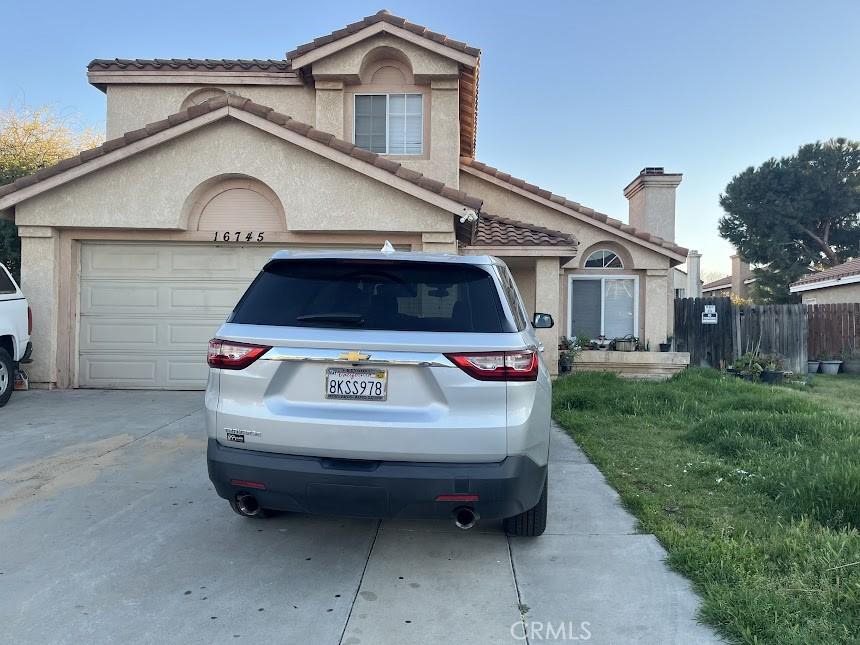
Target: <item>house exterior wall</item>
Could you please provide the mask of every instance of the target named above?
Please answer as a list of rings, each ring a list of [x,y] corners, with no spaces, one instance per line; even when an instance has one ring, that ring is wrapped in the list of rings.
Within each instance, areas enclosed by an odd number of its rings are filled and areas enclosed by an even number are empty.
[[[848,303],[855,303],[860,302],[860,283],[848,284],[805,291],[801,292],[802,302],[805,304],[825,304]]]
[[[243,96],[348,141],[352,141],[353,96],[357,93],[420,92],[426,95],[424,153],[416,156],[391,156],[406,167],[456,188],[459,183],[459,91],[457,62],[391,35],[379,34],[316,62],[311,67],[315,81],[308,85],[214,85],[210,79],[200,84],[108,84],[107,89],[106,138],[112,139],[178,112],[186,98],[201,88],[218,89]],[[406,67],[411,73],[410,86],[370,84],[362,70],[369,56],[380,50],[407,62]]]
[[[111,139],[165,118],[181,110],[183,101],[194,92],[203,88],[219,88],[245,97],[305,123],[314,125],[316,121],[314,88],[296,85],[213,85],[208,83],[199,85],[191,84],[112,84],[107,86],[106,138]]]
[[[557,336],[567,335],[568,303],[568,275],[611,274],[616,277],[639,276],[639,310],[637,335],[652,346],[665,341],[673,326],[673,278],[668,257],[587,223],[548,207],[461,170],[460,189],[484,200],[483,211],[542,226],[574,235],[579,241],[579,256],[563,267],[559,285],[561,293],[555,331]],[[582,265],[591,251],[599,248],[608,248],[618,251],[625,264],[625,269],[583,269]]]
[[[453,232],[453,216],[440,217],[440,209],[395,190],[380,190],[380,182],[237,121],[223,121],[205,127],[83,177],[57,190],[41,194],[17,206],[16,222],[25,225],[150,229],[184,229],[187,198],[198,185],[214,177],[251,176],[270,187],[285,206],[288,231],[354,231]]]

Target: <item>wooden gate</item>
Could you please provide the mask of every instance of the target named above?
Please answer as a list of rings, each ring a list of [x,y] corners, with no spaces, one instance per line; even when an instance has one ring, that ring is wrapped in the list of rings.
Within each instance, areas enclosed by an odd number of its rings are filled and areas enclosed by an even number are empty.
[[[734,361],[733,332],[734,319],[730,297],[720,298],[691,298],[675,300],[674,321],[674,350],[691,353],[690,364],[696,366],[709,366],[720,368]],[[713,306],[716,314],[716,324],[703,324],[702,316],[707,306]]]
[[[783,305],[732,305],[730,298],[715,298],[675,299],[675,350],[691,352],[691,365],[708,366],[722,368],[732,363],[736,358],[747,351],[780,356],[784,361],[786,370],[805,374],[807,357],[807,321],[805,307],[799,304]],[[703,322],[706,306],[712,307],[716,317],[716,323],[710,324]],[[711,316],[704,317],[713,320]]]

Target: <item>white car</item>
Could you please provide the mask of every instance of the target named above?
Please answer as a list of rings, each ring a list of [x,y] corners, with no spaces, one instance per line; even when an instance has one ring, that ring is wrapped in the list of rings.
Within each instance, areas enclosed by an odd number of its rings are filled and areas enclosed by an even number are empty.
[[[479,518],[502,519],[509,535],[542,535],[546,523],[551,381],[534,328],[553,326],[549,314],[537,314],[530,322],[508,267],[496,258],[381,252],[281,252],[271,258],[209,344],[208,362],[211,367],[206,394],[209,475],[217,491],[240,516],[263,517],[271,510],[373,517],[452,518],[460,528],[471,528]]]
[[[25,297],[5,266],[0,263],[0,407],[4,406],[10,398],[15,385],[15,377],[20,363],[28,362],[32,349],[30,335],[32,331],[32,315]]]

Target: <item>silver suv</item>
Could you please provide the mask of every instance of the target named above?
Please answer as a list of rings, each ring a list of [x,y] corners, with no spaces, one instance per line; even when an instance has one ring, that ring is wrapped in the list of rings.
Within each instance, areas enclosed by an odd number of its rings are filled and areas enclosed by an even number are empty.
[[[534,328],[553,326],[551,315],[538,314],[529,322],[510,272],[497,258],[400,253],[340,252],[301,253],[280,251],[269,260],[208,346],[210,371],[206,395],[209,475],[219,495],[241,516],[260,518],[275,510],[371,517],[451,517],[460,528],[471,528],[479,518],[502,519],[509,535],[542,535],[546,523],[551,381]]]

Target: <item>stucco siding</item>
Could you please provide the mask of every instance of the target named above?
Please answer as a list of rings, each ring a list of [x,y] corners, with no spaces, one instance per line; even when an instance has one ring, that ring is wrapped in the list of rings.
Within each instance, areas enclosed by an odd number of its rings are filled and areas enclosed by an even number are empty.
[[[846,303],[855,303],[860,302],[860,283],[853,283],[840,286],[829,287],[801,292],[803,304],[823,304]]]
[[[238,94],[309,124],[315,124],[315,93],[313,87],[295,86],[230,85],[137,84],[120,85],[110,84],[107,89],[107,106],[106,135],[108,139],[121,136],[126,132],[140,128],[149,123],[158,121],[181,110],[183,101],[193,92],[202,88],[219,88],[229,92]]]
[[[460,189],[471,195],[478,196],[484,200],[482,211],[542,226],[574,235],[580,241],[579,248],[581,253],[597,242],[605,241],[616,242],[628,251],[636,269],[669,269],[669,258],[651,250],[553,209],[544,206],[504,188],[465,172],[460,171]],[[565,267],[573,268],[579,266],[579,257]]]
[[[16,223],[28,225],[152,229],[184,229],[186,199],[199,184],[214,177],[241,174],[260,180],[272,189],[284,205],[288,231],[453,231],[453,217],[448,213],[359,173],[240,122],[229,120],[207,126],[23,202],[16,207]]]

